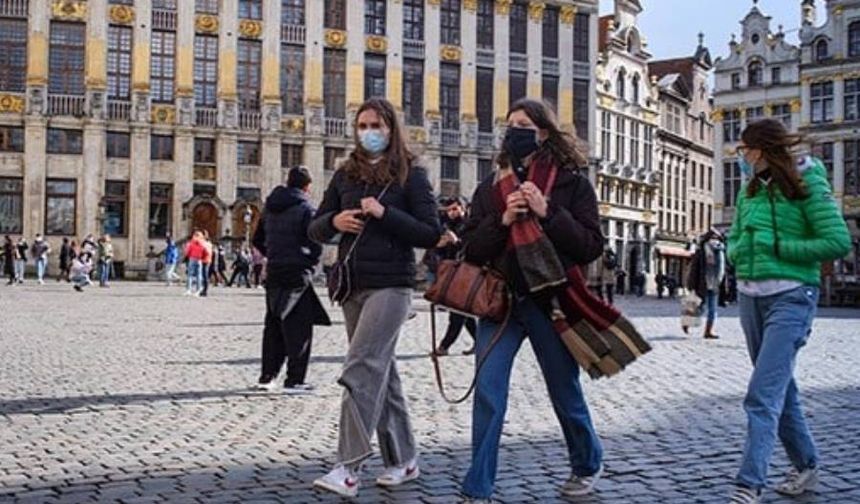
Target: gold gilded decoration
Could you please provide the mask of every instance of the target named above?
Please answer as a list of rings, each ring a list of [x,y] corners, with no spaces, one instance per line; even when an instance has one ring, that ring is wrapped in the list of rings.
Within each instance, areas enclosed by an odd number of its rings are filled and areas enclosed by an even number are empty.
[[[58,19],[80,21],[86,21],[87,13],[87,5],[85,1],[61,0],[54,0],[51,8],[53,17]]]
[[[512,0],[495,0],[496,13],[502,15],[509,15],[512,2]]]
[[[543,21],[543,15],[546,5],[544,2],[531,2],[528,7],[529,15],[532,21],[539,23]]]
[[[441,1],[442,0],[427,0],[428,5],[437,7],[440,5]]]
[[[244,37],[253,38],[258,38],[261,36],[263,29],[262,23],[260,21],[244,19],[239,22],[239,30],[240,34]]]
[[[449,45],[442,45],[440,48],[440,56],[443,61],[447,61],[451,62],[460,61],[461,55],[461,48],[457,46]]]
[[[342,48],[346,45],[347,39],[347,35],[345,31],[332,29],[325,30],[325,42],[328,47],[337,48]]]
[[[193,177],[195,181],[216,181],[216,168],[213,166],[195,165],[193,171]]]
[[[374,35],[370,35],[366,37],[366,47],[368,51],[378,53],[385,53],[387,50],[387,39],[383,36]]]
[[[161,106],[152,106],[151,119],[153,123],[160,124],[173,124],[175,120],[175,109],[171,106],[159,105]]]
[[[197,32],[211,34],[217,33],[219,28],[219,22],[218,17],[213,15],[204,14],[196,16],[195,23],[195,28]]]
[[[20,96],[8,94],[0,94],[0,113],[24,113],[25,103],[24,98]]]
[[[135,13],[132,7],[125,5],[110,5],[109,16],[112,23],[119,24],[130,24],[134,21]]]
[[[611,205],[607,203],[602,203],[598,205],[599,210],[599,214],[604,216],[609,214],[611,210]]]
[[[712,121],[715,122],[720,122],[723,120],[724,116],[724,110],[720,108],[716,108],[711,112],[710,116]]]
[[[464,0],[463,3],[463,9],[470,12],[477,12],[478,1],[476,0]]]
[[[291,117],[284,120],[282,124],[285,129],[289,132],[298,134],[303,132],[305,126],[303,117]]]
[[[610,96],[601,96],[598,98],[599,104],[600,106],[605,107],[609,107],[613,106],[615,102],[615,98],[614,98]]]
[[[559,16],[562,24],[573,25],[575,20],[575,16],[577,12],[577,7],[572,5],[566,5],[561,7]]]
[[[791,112],[795,113],[800,112],[802,107],[801,100],[799,99],[792,99],[790,102],[790,108]]]
[[[426,143],[427,139],[426,131],[422,128],[413,127],[408,129],[409,137],[410,142],[415,143]]]

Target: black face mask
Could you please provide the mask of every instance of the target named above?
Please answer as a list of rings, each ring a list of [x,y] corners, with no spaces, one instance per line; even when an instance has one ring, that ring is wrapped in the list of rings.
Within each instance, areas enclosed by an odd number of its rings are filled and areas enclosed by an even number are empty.
[[[539,146],[537,139],[537,131],[531,128],[509,127],[506,132],[503,145],[504,149],[518,162],[538,150]]]

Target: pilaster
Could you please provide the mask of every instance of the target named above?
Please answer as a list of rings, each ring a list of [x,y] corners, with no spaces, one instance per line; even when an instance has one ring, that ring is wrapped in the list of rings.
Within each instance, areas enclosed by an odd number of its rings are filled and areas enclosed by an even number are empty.
[[[27,114],[42,115],[47,112],[47,94],[49,50],[49,2],[29,1],[29,8],[27,60]],[[30,145],[30,139],[26,138],[26,144]],[[25,219],[25,234],[27,224]]]
[[[574,34],[573,30],[576,11],[576,6],[564,6],[560,15],[559,34],[559,83],[558,116],[560,124],[565,130],[574,124],[574,104],[573,85],[574,73],[572,51]],[[592,129],[599,127],[594,119]],[[591,96],[596,94],[596,89],[590,92]],[[594,114],[588,117],[596,117]]]
[[[496,137],[495,145],[501,145],[501,141],[506,125],[506,116],[509,106],[510,92],[509,88],[510,58],[510,46],[509,42],[510,24],[509,16],[510,0],[496,0],[494,32],[495,72],[494,107],[494,116],[495,120],[494,133]]]
[[[425,9],[425,57],[424,61],[425,67],[424,71],[425,79],[425,128],[428,132],[428,143],[438,145],[441,141],[440,88],[440,58],[439,49],[441,41],[440,8],[437,2],[427,2]],[[434,187],[438,190],[439,185],[438,176],[440,168],[440,161],[437,153],[434,167],[429,166],[429,152],[428,155],[428,170],[431,170],[431,178],[436,177]]]
[[[364,2],[354,2],[347,2],[347,19],[346,24],[348,33],[346,47],[346,89],[347,125],[348,135],[352,136],[352,127],[355,117],[355,113],[364,100],[364,59],[365,47],[364,24]]]
[[[182,203],[188,201],[193,197],[194,163],[194,136],[192,128],[180,126],[176,128],[174,135],[174,162],[176,173],[174,180],[172,207],[172,224],[171,229],[174,237],[184,237],[188,230],[187,226],[183,226],[182,215]]]
[[[478,128],[476,104],[477,84],[476,78],[477,40],[477,34],[475,29],[469,29],[477,26],[477,4],[473,2],[465,2],[461,15],[462,17],[461,24],[462,28],[461,43],[460,85],[461,135],[461,145],[470,150],[477,149]],[[463,159],[461,159],[461,193],[465,176]],[[476,176],[473,172],[470,181],[474,181]],[[472,160],[476,168],[476,158]]]
[[[176,79],[177,122],[184,126],[193,126],[195,122],[194,115],[194,78],[193,74],[194,60],[195,11],[194,2],[180,1],[177,4],[177,26],[176,71]]]
[[[545,3],[540,1],[532,1],[528,7],[528,37],[527,49],[528,61],[527,84],[527,96],[539,100],[542,98],[542,82],[541,78],[542,74],[542,26],[543,14],[545,7]]]
[[[45,206],[46,150],[46,132],[47,120],[40,115],[32,114],[25,117],[24,175],[23,180],[24,187],[23,208],[23,236],[31,236],[44,232]],[[82,235],[82,229],[77,229],[78,233]]]
[[[106,138],[104,121],[97,119],[90,119],[85,123],[83,133],[83,168],[78,193],[81,204],[78,212],[80,229],[90,233],[93,229],[100,234],[104,232],[98,227],[98,204],[104,194],[106,159],[106,149],[105,144]],[[138,201],[148,201],[148,199],[130,198],[129,202]]]
[[[386,79],[387,85],[386,94],[387,98],[395,107],[398,111],[402,111],[403,55],[402,47],[403,33],[403,7],[402,2],[398,1],[387,3],[386,29],[389,40],[386,61],[387,78]],[[401,48],[393,47],[396,40],[401,43]]]
[[[219,42],[218,106],[219,110],[218,125],[223,128],[238,128],[238,113],[236,79],[237,81],[237,66],[238,0],[221,0]],[[219,166],[219,180],[221,170]]]
[[[280,54],[281,0],[263,0],[263,17],[264,21],[262,47],[262,85],[261,89],[262,103],[262,128],[267,131],[276,132],[281,129],[281,115],[280,74],[281,69]],[[279,157],[280,150],[275,154]]]
[[[133,122],[146,123],[150,122],[150,107],[149,102],[150,80],[151,19],[151,2],[138,2],[135,11],[135,21],[133,34],[132,85],[132,107],[131,118]]]
[[[133,202],[149,202],[151,173],[150,130],[149,125],[133,125],[131,129],[130,152],[129,200]],[[144,266],[148,249],[148,205],[129,205],[128,214],[129,231],[128,240],[130,247],[129,261],[135,265]]]
[[[261,179],[261,196],[264,200],[273,189],[284,182],[281,165],[281,147],[280,136],[278,133],[266,132],[262,134],[261,143],[261,168],[263,171],[263,176]]]
[[[105,119],[107,76],[106,72],[107,46],[107,21],[108,17],[106,0],[88,0],[87,5],[87,14],[88,18],[87,29],[85,78],[86,92],[86,110],[89,117],[99,120]]]
[[[216,145],[217,152],[216,157],[218,163],[216,176],[217,184],[217,195],[223,202],[229,205],[235,201],[238,178],[237,135],[235,131],[221,131],[218,135]]]

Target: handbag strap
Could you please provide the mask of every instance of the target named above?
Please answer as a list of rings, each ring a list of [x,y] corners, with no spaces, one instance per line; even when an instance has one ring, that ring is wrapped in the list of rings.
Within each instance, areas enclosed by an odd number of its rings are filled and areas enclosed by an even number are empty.
[[[368,223],[366,222],[348,249],[347,253],[344,257],[343,262],[347,262],[350,258],[354,251],[357,245],[359,240],[363,235]],[[380,201],[389,188],[393,182],[393,179],[381,191],[376,198],[379,202]]]
[[[490,342],[487,347],[478,358],[474,376],[468,389],[463,396],[456,399],[451,399],[446,393],[442,378],[441,368],[439,362],[439,355],[436,354],[437,343],[436,324],[436,315],[435,304],[431,304],[431,334],[432,346],[431,359],[433,363],[437,386],[444,400],[450,404],[458,404],[463,402],[471,395],[475,388],[479,373],[490,352],[499,341],[509,322],[513,308],[510,304],[503,321],[501,322],[491,338]],[[477,333],[476,335],[476,345],[477,343]]]

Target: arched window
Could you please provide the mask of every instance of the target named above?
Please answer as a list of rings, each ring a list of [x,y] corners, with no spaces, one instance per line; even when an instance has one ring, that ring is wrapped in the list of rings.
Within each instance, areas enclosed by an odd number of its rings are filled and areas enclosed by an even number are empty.
[[[860,56],[860,21],[855,21],[849,25],[848,32],[848,53],[849,57],[853,57]]]
[[[829,51],[828,44],[826,40],[822,39],[817,42],[815,46],[815,61],[823,61],[827,59],[829,55]]]
[[[763,74],[762,63],[759,61],[755,61],[750,63],[748,67],[748,86],[758,86],[762,85],[763,79]]]
[[[632,79],[631,83],[632,91],[632,99],[633,103],[639,103],[640,97],[640,78],[638,74],[635,74]]]
[[[618,74],[616,82],[616,93],[618,98],[622,100],[626,100],[625,83],[626,75],[625,70],[621,69]]]

